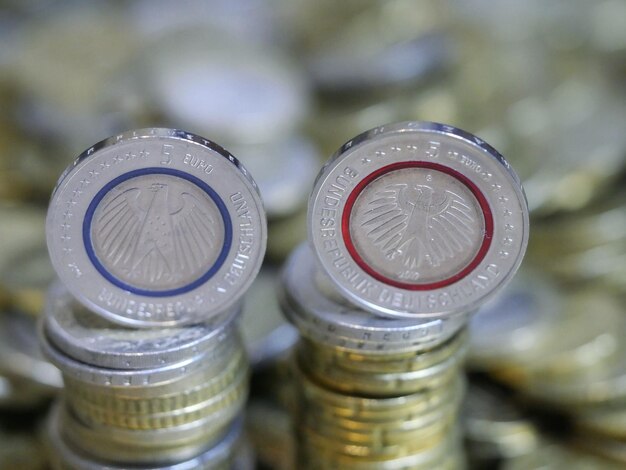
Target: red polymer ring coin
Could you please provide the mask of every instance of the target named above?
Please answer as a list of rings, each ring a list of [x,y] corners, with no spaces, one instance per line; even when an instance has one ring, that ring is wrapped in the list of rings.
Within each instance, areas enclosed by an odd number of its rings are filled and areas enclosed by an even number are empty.
[[[481,140],[460,130],[439,124],[408,122],[373,129],[346,143],[322,170],[316,182],[309,206],[309,233],[312,244],[321,264],[342,293],[359,306],[382,315],[407,317],[444,315],[472,311],[506,283],[518,268],[526,248],[528,236],[528,211],[524,194],[519,180],[503,157]]]
[[[463,278],[474,270],[479,263],[483,260],[490,246],[493,235],[493,217],[488,203],[485,197],[478,187],[468,178],[452,168],[435,163],[420,161],[410,161],[390,164],[375,171],[365,177],[352,191],[348,197],[342,216],[342,234],[348,251],[357,264],[366,272],[373,277],[391,286],[411,290],[429,290],[447,286]],[[464,185],[476,199],[481,209],[483,222],[482,239],[475,254],[468,263],[464,264],[462,268],[447,277],[430,282],[403,282],[379,272],[363,258],[355,246],[350,228],[351,217],[355,202],[363,192],[370,184],[389,173],[411,168],[418,168],[431,170],[449,175]],[[461,224],[457,217],[452,215],[448,217],[453,220],[448,225],[454,228],[454,223]],[[413,216],[416,217],[420,214],[413,209]]]

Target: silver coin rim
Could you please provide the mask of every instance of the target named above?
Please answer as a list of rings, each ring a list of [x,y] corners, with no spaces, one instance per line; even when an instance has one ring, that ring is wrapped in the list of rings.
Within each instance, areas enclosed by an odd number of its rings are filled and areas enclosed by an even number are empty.
[[[308,207],[308,238],[320,264],[343,294],[354,303],[375,314],[387,317],[404,318],[420,318],[437,317],[474,311],[509,282],[520,266],[528,245],[529,231],[529,214],[526,196],[519,177],[500,153],[481,139],[467,132],[449,125],[425,121],[405,121],[388,124],[371,129],[355,137],[342,145],[322,168],[316,178]],[[444,306],[440,302],[436,302],[434,307],[425,308],[422,304],[416,308],[409,309],[390,307],[379,301],[365,298],[342,279],[336,271],[332,269],[332,262],[319,245],[323,241],[317,234],[315,223],[317,216],[319,202],[323,197],[322,188],[325,182],[344,159],[352,156],[362,148],[383,138],[395,135],[405,135],[411,133],[437,136],[444,141],[453,142],[461,142],[477,151],[471,155],[493,165],[501,170],[504,176],[502,182],[509,185],[508,189],[515,195],[522,210],[520,215],[522,226],[519,230],[519,249],[508,259],[505,272],[500,271],[498,280],[487,287],[483,293],[453,304]],[[355,268],[365,279],[393,293],[398,293],[403,296],[412,292],[384,284],[367,274],[350,258],[350,266]],[[462,279],[442,288],[424,292],[428,295],[447,294],[447,290],[462,283],[469,275]],[[485,266],[490,258],[495,258],[494,248],[496,244],[492,243],[484,259],[480,262],[479,266]],[[350,257],[340,233],[336,238],[338,246],[342,247],[346,257]],[[496,198],[485,191],[484,195],[491,204],[494,213]],[[481,182],[470,175],[465,175],[480,187]],[[494,214],[494,226],[503,221]],[[339,213],[345,204],[344,199],[337,207]],[[340,213],[335,220],[340,220]],[[369,169],[368,174],[376,168]]]
[[[110,369],[93,366],[74,359],[66,355],[49,341],[42,322],[39,326],[39,342],[44,356],[61,371],[63,375],[69,376],[74,380],[111,388],[143,388],[159,386],[181,380],[197,371],[210,366],[213,358],[227,353],[228,348],[236,348],[236,344],[228,344],[233,340],[232,331],[226,330],[221,346],[179,362],[162,367],[138,370]]]
[[[58,451],[57,457],[66,463],[83,470],[123,470],[124,464],[117,466],[109,463],[104,464],[94,460],[90,460],[76,452],[62,437],[60,417],[62,402],[56,402],[47,419],[46,428],[46,437],[51,449]],[[225,435],[216,443],[201,454],[186,461],[170,465],[156,466],[149,466],[150,470],[190,470],[202,468],[207,464],[212,464],[217,460],[227,459],[232,450],[236,448],[238,442],[243,436],[243,417],[240,415],[233,421]]]
[[[67,311],[72,309],[73,298],[65,286],[60,281],[56,281],[49,289],[44,310],[44,327],[47,337],[58,350],[78,361],[94,366],[113,369],[145,369],[162,367],[186,360],[188,357],[198,355],[211,349],[220,343],[218,337],[241,312],[241,304],[236,305],[232,310],[211,319],[214,323],[212,328],[205,328],[205,334],[185,343],[179,343],[167,349],[143,351],[140,348],[140,340],[128,339],[128,342],[137,341],[135,351],[110,351],[103,348],[97,349],[98,342],[90,342],[76,337],[56,319],[56,312],[63,310]],[[195,328],[202,324],[172,328],[179,333],[188,328]],[[115,323],[111,323],[111,328],[120,327]],[[130,331],[134,331],[140,334],[141,330],[131,330],[121,327]]]
[[[48,249],[54,269],[73,295],[86,307],[113,322],[137,328],[148,328],[158,326],[177,326],[201,322],[232,307],[247,290],[260,269],[267,244],[267,221],[262,199],[256,184],[246,168],[229,152],[217,144],[205,138],[182,130],[163,128],[145,128],[121,133],[101,141],[84,151],[66,169],[60,177],[52,193],[46,221],[46,236]],[[102,151],[120,145],[151,139],[170,139],[172,145],[184,144],[199,148],[204,152],[224,161],[233,168],[233,174],[251,196],[250,207],[254,211],[259,223],[258,232],[254,234],[256,244],[249,259],[250,265],[235,289],[228,289],[228,295],[221,295],[219,300],[192,311],[185,309],[178,318],[165,320],[141,319],[124,312],[123,308],[113,308],[98,300],[97,288],[82,289],[77,283],[68,266],[62,261],[60,235],[56,227],[60,224],[61,208],[60,197],[70,178],[79,173],[84,163]],[[155,298],[133,294],[130,298],[128,292],[110,283],[98,273],[94,275],[99,287],[104,286],[122,298],[150,304],[157,302],[161,304],[188,301],[192,295],[210,294],[212,281],[219,278],[228,269],[229,263],[225,263],[213,278],[189,292],[170,297]],[[231,253],[237,253],[237,225],[233,219],[233,242]],[[91,270],[93,266],[86,262],[87,267]],[[82,246],[77,250],[83,250]]]
[[[315,272],[321,269],[309,245],[304,242],[294,250],[286,262],[281,275],[282,280],[279,295],[284,314],[302,330],[302,326],[307,325],[305,331],[310,331],[319,339],[329,344],[356,350],[378,350],[382,353],[407,349],[412,350],[437,345],[458,332],[467,323],[467,317],[463,314],[437,318],[418,319],[392,318],[381,318],[356,306],[350,308],[336,303],[318,290],[314,278]],[[365,317],[370,318],[370,324],[364,325],[356,320]],[[385,339],[390,333],[394,336],[390,339]]]

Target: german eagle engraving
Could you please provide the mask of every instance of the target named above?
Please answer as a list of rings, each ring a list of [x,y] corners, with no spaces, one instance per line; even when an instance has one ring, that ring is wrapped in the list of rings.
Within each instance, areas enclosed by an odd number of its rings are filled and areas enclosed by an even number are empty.
[[[437,190],[427,185],[417,184],[390,184],[375,192],[359,219],[362,226],[367,229],[367,236],[373,244],[381,249],[388,260],[400,260],[406,269],[413,270],[426,266],[436,267],[473,247],[477,229],[474,209],[469,206],[463,197],[449,190]]]
[[[99,208],[93,231],[98,257],[114,274],[125,281],[159,287],[192,281],[206,270],[209,264],[215,260],[219,226],[212,214],[211,202],[182,189],[178,185],[157,182],[143,187],[125,188],[109,200],[103,201],[103,207]]]

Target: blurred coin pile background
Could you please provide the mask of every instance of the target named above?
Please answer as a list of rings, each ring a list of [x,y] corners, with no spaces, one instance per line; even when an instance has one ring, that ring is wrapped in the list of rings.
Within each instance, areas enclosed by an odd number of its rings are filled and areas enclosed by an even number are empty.
[[[269,221],[268,256],[259,291],[266,294],[276,282],[276,268],[305,236],[306,199],[320,164],[347,138],[382,123],[406,119],[443,121],[477,134],[502,152],[522,177],[533,216],[526,275],[476,318],[469,331],[470,386],[464,430],[472,468],[500,465],[506,468],[610,468],[624,464],[626,451],[623,324],[626,301],[626,214],[624,192],[626,101],[626,4],[620,0],[577,1],[453,0],[322,1],[284,0],[143,1],[1,0],[0,5],[0,365],[0,468],[44,468],[37,430],[50,398],[60,389],[60,373],[43,359],[36,346],[35,320],[44,307],[44,289],[53,278],[44,243],[44,209],[57,177],[72,159],[92,143],[125,129],[159,125],[185,128],[223,144],[249,167],[264,195]],[[291,451],[285,407],[291,399],[283,354],[293,343],[294,333],[281,321],[275,299],[267,295],[251,303],[250,316],[260,321],[245,336],[247,348],[259,359],[253,375],[248,427],[260,460],[266,467],[287,468]],[[472,405],[473,384],[489,397]]]

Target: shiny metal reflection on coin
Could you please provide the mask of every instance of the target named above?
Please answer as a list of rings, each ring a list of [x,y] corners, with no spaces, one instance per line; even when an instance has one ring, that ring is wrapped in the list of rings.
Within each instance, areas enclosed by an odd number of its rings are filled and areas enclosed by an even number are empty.
[[[60,369],[65,376],[94,385],[112,387],[135,387],[139,388],[171,382],[193,372],[207,368],[213,358],[224,353],[222,349],[216,347],[201,354],[189,357],[176,363],[144,369],[110,369],[93,366],[72,358],[59,349],[49,340],[45,331],[40,331],[39,340],[44,355],[55,365]],[[228,341],[224,341],[224,347],[233,347]],[[222,338],[226,339],[230,336],[226,333]]]
[[[459,331],[466,323],[466,315],[457,315],[439,319],[425,319],[417,320],[380,318],[349,303],[334,291],[332,282],[319,268],[310,247],[306,244],[301,244],[292,254],[284,267],[280,293],[284,313],[292,322],[298,326],[302,334],[328,346],[348,350],[385,354],[410,350],[426,349],[443,342]]]
[[[481,139],[451,126],[426,122],[404,122],[379,127],[366,132],[345,143],[323,168],[317,178],[309,204],[309,237],[322,266],[338,287],[349,299],[361,307],[380,315],[409,318],[430,317],[472,311],[507,283],[519,267],[527,246],[529,218],[525,196],[518,177],[500,154]]]
[[[266,222],[261,200],[254,182],[244,167],[229,153],[213,142],[184,131],[154,128],[126,132],[103,141],[85,151],[63,174],[52,195],[46,226],[48,246],[53,265],[62,281],[81,303],[112,321],[135,327],[171,326],[201,322],[233,306],[249,286],[260,267],[266,244]]]
[[[76,303],[65,286],[58,282],[51,287],[46,303],[45,322],[46,333],[55,346],[74,359],[94,366],[113,369],[142,369],[167,366],[200,354],[213,348],[218,344],[227,324],[233,320],[242,308],[238,305],[219,316],[211,318],[208,322],[176,328],[136,329],[120,326],[88,311]]]
[[[243,433],[243,419],[240,417],[233,422],[226,434],[212,446],[197,456],[178,463],[158,465],[151,464],[132,466],[140,470],[203,470],[227,468],[232,468],[238,470],[248,470],[253,468],[253,455]],[[64,437],[61,425],[61,407],[57,405],[53,410],[47,423],[45,438],[53,470],[119,470],[129,467],[91,459],[75,449]]]

